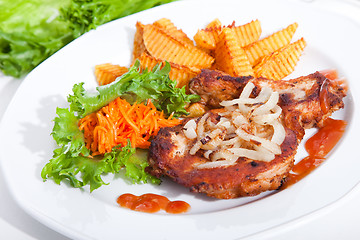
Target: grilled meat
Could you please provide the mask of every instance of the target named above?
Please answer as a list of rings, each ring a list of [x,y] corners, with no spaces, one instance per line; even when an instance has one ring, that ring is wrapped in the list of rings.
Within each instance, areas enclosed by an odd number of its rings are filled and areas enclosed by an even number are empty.
[[[179,125],[174,127],[161,129],[151,144],[149,151],[149,160],[150,166],[147,170],[152,174],[159,177],[165,175],[169,177],[176,182],[190,188],[190,191],[204,193],[212,197],[226,199],[244,196],[253,196],[265,191],[279,188],[292,169],[297,148],[304,135],[304,128],[320,126],[323,120],[333,112],[343,107],[343,99],[346,94],[346,90],[343,86],[339,86],[318,72],[307,76],[287,81],[274,81],[260,78],[244,77],[237,78],[229,76],[217,71],[207,70],[202,70],[201,74],[192,80],[190,84],[190,91],[200,95],[204,104],[213,109],[219,108],[222,101],[238,98],[246,85],[250,80],[255,86],[251,93],[253,97],[257,96],[262,88],[269,87],[280,93],[279,105],[282,109],[282,121],[285,127],[285,138],[280,146],[281,154],[275,155],[274,159],[268,162],[239,157],[234,165],[209,168],[200,168],[196,166],[209,161],[205,156],[205,150],[201,149],[194,154],[189,153],[196,140],[190,140],[184,133],[184,126],[190,119],[185,120]],[[210,110],[210,120],[215,124],[220,120],[219,110]],[[201,117],[194,120],[200,122]]]
[[[280,93],[280,100],[279,104],[282,108],[286,119],[288,122],[288,126],[294,125],[295,130],[302,131],[300,128],[304,128],[321,127],[323,121],[334,112],[344,107],[343,99],[346,95],[346,87],[343,82],[336,80],[331,80],[327,78],[319,72],[286,81],[278,81],[262,78],[254,78],[249,76],[245,77],[232,77],[219,71],[203,69],[199,75],[191,80],[189,84],[191,93],[201,95],[201,102],[210,108],[219,108],[222,101],[232,99],[239,97],[245,85],[250,81],[257,87],[252,94],[257,95],[260,89],[266,86]],[[292,119],[296,119],[295,123]]]
[[[165,175],[169,177],[176,182],[190,188],[190,191],[205,193],[209,196],[219,198],[226,199],[235,198],[241,196],[247,196],[256,195],[267,190],[274,190],[278,188],[293,166],[293,160],[298,144],[295,132],[286,128],[286,138],[281,146],[282,154],[275,157],[271,162],[257,161],[245,158],[239,158],[236,164],[226,167],[222,167],[199,169],[194,167],[209,160],[204,157],[204,151],[198,151],[194,156],[189,153],[190,149],[194,143],[186,138],[182,130],[185,122],[180,125],[170,128],[162,128],[151,144],[149,153],[150,173],[158,177]]]

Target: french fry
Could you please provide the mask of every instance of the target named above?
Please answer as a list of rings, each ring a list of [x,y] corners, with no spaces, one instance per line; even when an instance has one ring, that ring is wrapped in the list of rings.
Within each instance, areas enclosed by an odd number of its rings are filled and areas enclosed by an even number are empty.
[[[211,67],[212,63],[214,62],[214,58],[192,45],[187,44],[172,37],[160,28],[150,24],[144,26],[143,37],[144,44],[147,50],[153,57],[175,63],[176,64],[194,67],[201,68],[207,68]]]
[[[234,31],[238,41],[239,41],[240,47],[243,47],[248,45],[256,41],[260,38],[262,32],[261,25],[259,20],[255,20],[243,25],[230,28]]]
[[[239,42],[241,48],[252,43],[256,41],[260,38],[261,32],[261,25],[259,19],[243,25],[235,26],[235,22],[227,27],[234,31],[237,39]],[[218,26],[216,22],[214,23],[210,23],[212,27],[198,30],[194,37],[194,39],[197,45],[205,49],[214,50],[216,46],[216,43],[219,39],[219,35],[222,29],[221,25]]]
[[[104,63],[106,64],[100,64],[95,66],[95,72],[94,72],[96,80],[97,81],[99,85],[105,85],[115,81],[116,78],[122,75],[127,72],[128,72],[128,68],[126,67],[121,66],[108,63]]]
[[[219,40],[216,45],[215,53],[215,57],[216,61],[215,66],[217,69],[225,72],[233,76],[245,76],[254,75],[253,70],[251,66],[243,49],[239,45],[234,32],[229,28],[223,28],[219,36]]]
[[[221,21],[217,18],[216,18],[207,25],[206,26],[204,30],[198,30],[194,37],[194,41],[195,41],[198,48],[206,52],[210,55],[213,56],[213,51],[215,48],[214,44],[218,39],[219,32],[221,31]]]
[[[146,48],[143,40],[143,36],[144,26],[142,23],[138,22],[136,24],[136,30],[134,38],[133,51],[133,56],[132,58],[133,62],[144,52],[146,52]]]
[[[208,50],[214,50],[216,46],[216,42],[218,41],[220,32],[221,32],[222,27],[221,26],[219,27],[215,27],[203,29],[198,30],[196,34],[194,36],[194,41],[195,41],[197,46]]]
[[[262,77],[276,80],[280,80],[287,76],[294,71],[294,69],[306,45],[306,41],[302,38],[297,41],[286,46],[278,50],[267,56],[265,56],[259,64],[255,66],[254,71],[256,77]]]
[[[188,85],[189,80],[196,76],[196,75],[200,73],[200,69],[199,69],[192,67],[183,66],[176,64],[170,62],[171,68],[170,72],[169,73],[169,78],[172,80],[177,80],[177,85],[175,86],[180,88]],[[143,53],[140,57],[139,59],[140,63],[140,68],[144,70],[146,68],[150,70],[157,64],[165,64],[165,61],[157,59],[145,53]]]
[[[134,41],[133,60],[139,59],[141,64],[141,69],[152,69],[155,65],[160,63],[169,62],[171,66],[171,70],[169,74],[170,79],[177,80],[177,86],[180,87],[184,86],[188,87],[188,82],[204,68],[220,70],[233,76],[249,76],[263,77],[275,79],[282,79],[293,71],[306,44],[303,38],[291,44],[290,43],[299,24],[294,23],[279,31],[259,40],[262,31],[260,21],[255,20],[243,25],[235,26],[235,20],[231,25],[223,26],[220,20],[216,18],[203,29],[199,29],[194,37],[195,45],[193,41],[180,29],[173,24],[170,19],[162,18],[153,23],[145,25],[139,22],[136,25],[136,32]]]
[[[153,25],[158,27],[162,29],[167,33],[176,39],[180,41],[183,41],[189,44],[194,45],[194,43],[182,30],[177,28],[169,19],[165,18],[161,18],[153,23]]]
[[[222,25],[221,21],[217,18],[216,18],[207,25],[206,24],[206,28],[210,28],[221,27]]]
[[[269,36],[244,47],[247,56],[249,60],[251,65],[254,66],[265,56],[285,46],[290,43],[293,36],[298,26],[298,23],[294,23],[283,29],[277,32],[272,34]]]
[[[208,24],[205,28],[206,29],[199,29],[193,38],[199,48],[209,50],[213,50],[215,49],[215,45],[218,39],[219,33],[220,33],[222,28],[221,21],[217,18],[216,18]]]

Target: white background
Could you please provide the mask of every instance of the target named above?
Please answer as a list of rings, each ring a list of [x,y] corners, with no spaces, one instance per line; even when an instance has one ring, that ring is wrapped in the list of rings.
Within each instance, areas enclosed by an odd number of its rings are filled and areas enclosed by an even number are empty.
[[[354,188],[351,192],[341,199],[333,204],[309,215],[268,231],[260,233],[255,236],[250,237],[249,239],[343,239],[360,239],[360,186]],[[64,236],[52,230],[38,222],[22,210],[14,201],[3,177],[0,173],[0,239],[20,239],[24,240],[33,239],[69,239]],[[354,19],[360,23],[360,0],[344,1],[302,0],[311,4],[325,4],[329,10],[342,14]],[[12,97],[23,80],[4,76],[0,74],[0,119],[1,119]],[[346,181],[346,179],[339,179],[339,181]]]

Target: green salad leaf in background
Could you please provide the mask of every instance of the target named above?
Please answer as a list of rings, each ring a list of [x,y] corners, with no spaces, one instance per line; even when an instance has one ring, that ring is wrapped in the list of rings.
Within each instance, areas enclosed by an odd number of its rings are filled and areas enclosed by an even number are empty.
[[[43,61],[68,43],[86,32],[112,20],[126,16],[143,10],[174,1],[175,0],[10,0],[0,0],[0,69],[4,74],[19,78],[30,71]]]

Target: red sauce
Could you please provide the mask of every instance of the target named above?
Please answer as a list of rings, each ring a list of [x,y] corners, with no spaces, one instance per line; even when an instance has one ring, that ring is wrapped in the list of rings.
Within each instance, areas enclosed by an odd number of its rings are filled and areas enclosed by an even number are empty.
[[[171,201],[173,202],[168,202],[170,203],[166,206],[165,211],[168,213],[177,214],[187,212],[190,207],[191,206],[187,203],[183,201]]]
[[[337,70],[333,69],[326,69],[328,70],[323,70],[319,72],[327,78],[331,80],[334,80],[339,78],[339,74],[338,74]]]
[[[177,214],[186,212],[190,209],[190,205],[183,201],[171,201],[167,198],[163,196],[149,193],[138,196],[132,194],[126,193],[118,197],[117,202],[120,206],[131,209],[131,210],[149,213],[154,213],[164,209],[168,213]]]
[[[290,174],[286,183],[283,187],[283,189],[297,182],[306,176],[319,166],[325,159],[326,155],[331,151],[342,137],[346,127],[346,121],[340,120],[336,120],[329,118],[325,120],[323,127],[319,129],[317,133],[307,140],[305,144],[305,148],[309,155],[296,164],[292,169],[293,173]]]
[[[323,158],[334,148],[337,143],[342,137],[346,127],[346,121],[340,120],[336,120],[329,118],[324,121],[324,126],[313,136],[305,142],[305,148],[311,157],[312,156],[319,157]]]

